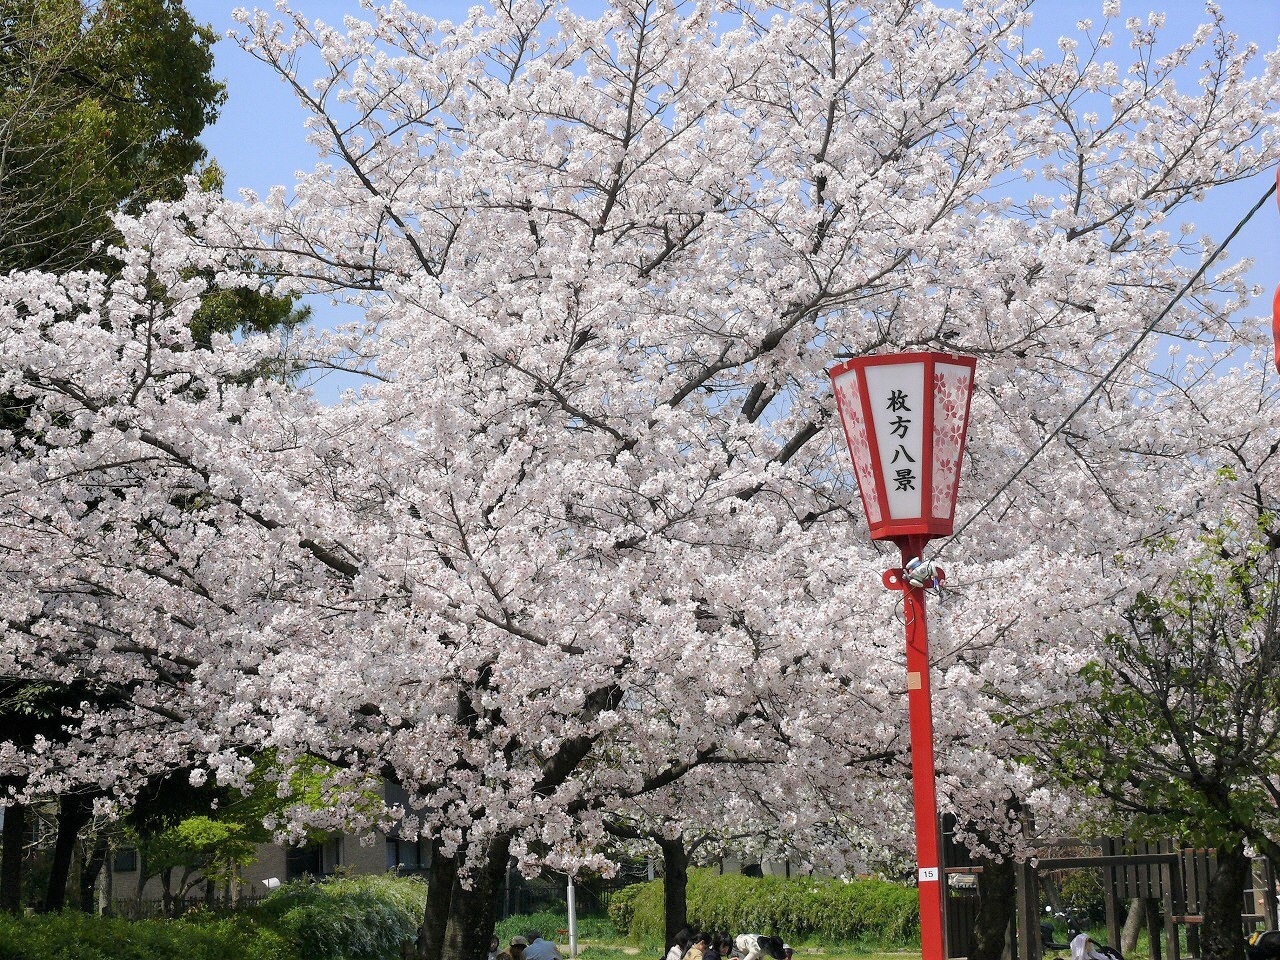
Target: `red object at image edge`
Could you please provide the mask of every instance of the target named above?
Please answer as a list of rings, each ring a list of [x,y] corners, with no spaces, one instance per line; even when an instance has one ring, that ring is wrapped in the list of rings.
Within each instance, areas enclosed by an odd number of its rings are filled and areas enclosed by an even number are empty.
[[[1280,286],[1279,284],[1273,297],[1273,338],[1275,342],[1275,361],[1278,373],[1280,370]]]

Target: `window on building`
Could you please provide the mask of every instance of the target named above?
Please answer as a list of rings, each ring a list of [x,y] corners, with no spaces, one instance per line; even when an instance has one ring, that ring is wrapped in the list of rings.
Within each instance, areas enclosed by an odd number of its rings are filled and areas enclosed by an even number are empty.
[[[114,873],[127,872],[135,872],[138,868],[138,853],[137,848],[131,847],[117,849],[114,853],[112,863],[112,869]]]
[[[429,874],[430,858],[426,840],[411,840],[388,836],[386,840],[386,864],[388,870],[394,870],[402,874],[416,874],[425,875]]]
[[[310,843],[300,847],[289,847],[286,852],[286,880],[290,881],[299,879],[305,876],[319,877],[324,875],[323,848],[320,843]]]
[[[323,845],[322,866],[325,875],[331,875],[337,872],[344,862],[343,851],[343,838],[340,834],[328,838]]]

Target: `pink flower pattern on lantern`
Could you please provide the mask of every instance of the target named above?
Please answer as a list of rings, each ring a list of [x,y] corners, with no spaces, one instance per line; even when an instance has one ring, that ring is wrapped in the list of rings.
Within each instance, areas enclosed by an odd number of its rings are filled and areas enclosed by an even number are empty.
[[[874,524],[881,522],[881,513],[876,493],[870,446],[862,413],[858,389],[858,370],[850,369],[840,376],[835,388],[835,394],[845,428],[855,474],[869,523]]]
[[[936,364],[934,376],[934,429],[932,507],[933,516],[937,518],[950,518],[954,508],[954,498],[958,484],[964,443],[966,405],[970,386],[971,372],[969,368],[948,364]]]

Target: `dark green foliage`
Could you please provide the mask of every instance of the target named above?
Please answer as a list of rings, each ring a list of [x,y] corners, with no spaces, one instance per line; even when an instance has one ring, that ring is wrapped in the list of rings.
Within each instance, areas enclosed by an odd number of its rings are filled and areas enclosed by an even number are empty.
[[[259,333],[282,329],[292,329],[310,318],[310,307],[299,306],[293,297],[273,295],[268,277],[258,287],[217,288],[214,282],[214,272],[210,270],[200,274],[210,285],[201,298],[201,305],[192,318],[191,329],[193,340],[198,347],[209,349],[215,333]],[[225,185],[224,174],[216,162],[208,162],[200,168],[198,180],[201,190],[221,194]],[[289,369],[262,372],[277,378],[289,375]],[[241,264],[247,273],[255,273],[252,260]]]
[[[1078,869],[1062,872],[1058,884],[1059,894],[1063,905],[1070,913],[1083,922],[1094,924],[1104,923],[1105,917],[1105,902],[1102,869],[1092,870]]]
[[[260,920],[275,931],[305,960],[399,960],[402,943],[415,939],[423,916],[427,886],[419,879],[384,876],[365,876],[356,878],[327,880],[317,883],[292,883],[281,887],[264,900],[260,908]]]
[[[97,264],[104,255],[94,244],[113,235],[109,217],[117,210],[137,211],[154,199],[177,199],[185,190],[182,180],[205,155],[197,138],[224,98],[223,86],[211,78],[213,30],[195,23],[179,0],[113,0],[109,3],[83,3],[79,0],[0,0],[0,181],[0,274],[15,268],[63,269]]]
[[[19,917],[0,914],[0,960],[172,960],[301,960],[277,934],[243,917],[200,923],[177,921],[133,921],[97,917],[75,912]]]
[[[827,944],[874,940],[883,946],[910,944],[918,935],[919,919],[917,890],[877,879],[752,878],[734,874],[722,875],[711,869],[696,869],[689,872],[688,913],[690,925],[715,931],[768,933],[781,936],[791,942],[821,941]],[[655,945],[663,939],[662,880],[626,887],[609,906],[614,922],[636,942]]]
[[[209,348],[214,332],[229,333],[239,331],[247,333],[266,332],[280,328],[292,328],[309,318],[310,308],[297,306],[293,298],[273,295],[263,290],[240,287],[229,289],[210,289],[203,296],[200,308],[196,311],[191,327],[193,340],[199,347]]]

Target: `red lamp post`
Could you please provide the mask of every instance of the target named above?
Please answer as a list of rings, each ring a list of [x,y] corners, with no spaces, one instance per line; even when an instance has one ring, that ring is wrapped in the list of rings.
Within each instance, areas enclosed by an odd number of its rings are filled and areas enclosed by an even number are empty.
[[[976,360],[932,351],[856,358],[841,363],[829,372],[873,540],[891,540],[901,548],[904,567],[884,573],[885,587],[903,591],[906,626],[907,681],[923,960],[945,960],[945,948],[931,706],[924,583],[921,573],[911,570],[929,539],[951,534]],[[923,578],[942,577],[942,571],[922,567]]]
[[[1274,358],[1277,371],[1280,372],[1280,285],[1278,285],[1273,296],[1273,337],[1275,348],[1275,354]],[[1276,174],[1276,192],[1277,206],[1280,207],[1280,167]]]

